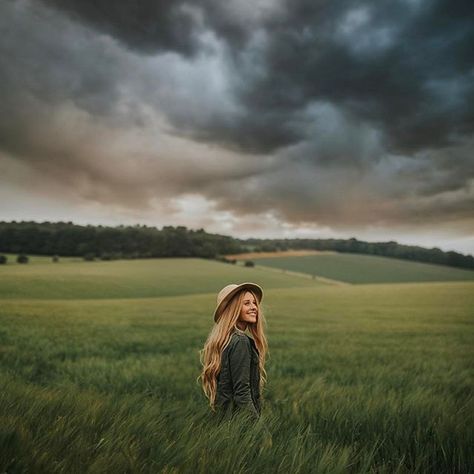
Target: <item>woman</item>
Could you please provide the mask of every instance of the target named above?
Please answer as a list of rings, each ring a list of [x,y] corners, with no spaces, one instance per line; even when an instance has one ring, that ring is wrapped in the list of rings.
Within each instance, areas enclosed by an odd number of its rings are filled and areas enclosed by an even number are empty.
[[[210,403],[211,409],[219,414],[219,419],[231,417],[237,412],[245,412],[257,419],[261,412],[261,393],[266,380],[265,362],[268,346],[264,331],[265,321],[260,303],[263,297],[263,289],[258,285],[253,283],[229,284],[219,292],[214,317],[215,324],[211,331],[203,348],[200,352],[203,369],[200,376],[204,392]],[[253,337],[245,333],[247,328]]]

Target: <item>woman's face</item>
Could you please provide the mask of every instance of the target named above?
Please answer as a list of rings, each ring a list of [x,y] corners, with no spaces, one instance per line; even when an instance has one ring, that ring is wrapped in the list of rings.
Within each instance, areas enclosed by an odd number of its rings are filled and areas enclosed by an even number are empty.
[[[257,303],[252,293],[247,291],[244,296],[241,310],[239,318],[239,322],[243,325],[250,324],[254,324],[257,322],[258,312]]]

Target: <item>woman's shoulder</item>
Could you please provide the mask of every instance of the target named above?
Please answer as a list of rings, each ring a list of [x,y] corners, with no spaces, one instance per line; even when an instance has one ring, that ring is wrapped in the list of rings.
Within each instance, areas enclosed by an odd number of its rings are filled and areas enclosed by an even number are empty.
[[[243,332],[237,331],[236,331],[231,334],[231,342],[236,343],[238,343],[242,341],[246,341],[250,342],[250,338],[251,339],[248,335]]]
[[[228,348],[226,349],[232,348],[238,345],[249,345],[251,344],[251,340],[250,336],[249,336],[243,332],[236,331],[231,334],[231,336],[229,342],[226,348]]]

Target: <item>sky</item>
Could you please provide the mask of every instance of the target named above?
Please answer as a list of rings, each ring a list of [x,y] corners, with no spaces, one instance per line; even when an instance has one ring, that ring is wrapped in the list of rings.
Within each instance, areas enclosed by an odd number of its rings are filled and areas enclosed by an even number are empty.
[[[390,241],[474,254],[474,4],[469,1],[402,0],[354,1],[330,0],[161,0],[93,0],[0,0],[0,220],[70,221],[80,224],[143,224],[155,226],[178,225],[241,238],[354,238],[370,241]]]

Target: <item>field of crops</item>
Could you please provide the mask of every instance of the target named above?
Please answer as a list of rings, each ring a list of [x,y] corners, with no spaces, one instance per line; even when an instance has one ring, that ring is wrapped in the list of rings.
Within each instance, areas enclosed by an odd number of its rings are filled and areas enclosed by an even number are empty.
[[[1,266],[0,274],[0,473],[195,473],[467,473],[473,470],[474,420],[474,365],[474,282],[444,282],[354,285],[338,286],[260,268],[247,268],[194,258],[105,262],[67,262]],[[229,282],[255,281],[265,288],[264,307],[270,351],[267,367],[269,382],[264,392],[263,417],[254,427],[243,419],[217,426],[196,379],[200,371],[199,352],[211,327],[217,291]]]
[[[378,256],[344,253],[327,254],[268,258],[266,257],[260,258],[256,257],[252,258],[258,266],[265,266],[285,270],[315,275],[354,284],[415,282],[430,281],[474,281],[474,271],[447,266],[430,264]]]

